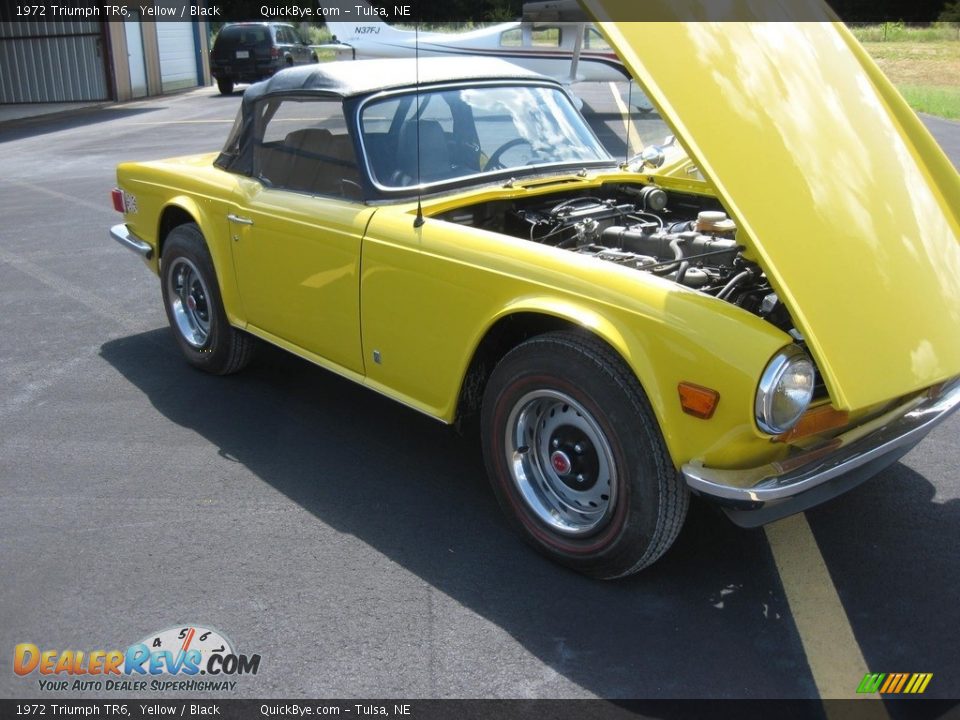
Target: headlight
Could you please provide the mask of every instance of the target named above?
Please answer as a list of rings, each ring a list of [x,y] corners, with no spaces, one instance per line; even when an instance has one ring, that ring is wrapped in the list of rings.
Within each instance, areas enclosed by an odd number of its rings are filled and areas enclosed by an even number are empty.
[[[801,349],[795,346],[791,346],[778,352],[766,367],[760,381],[755,402],[756,421],[762,431],[775,435],[781,434],[789,430],[799,419],[809,405],[813,396],[815,373],[812,361]]]

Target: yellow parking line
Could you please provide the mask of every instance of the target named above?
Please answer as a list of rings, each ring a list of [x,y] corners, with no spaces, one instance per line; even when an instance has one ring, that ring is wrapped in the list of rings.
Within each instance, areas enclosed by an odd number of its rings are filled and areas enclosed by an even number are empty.
[[[631,119],[630,110],[620,96],[619,91],[615,82],[610,82],[609,85],[614,100],[623,119],[625,130],[627,134],[628,144],[628,154],[633,155],[640,152],[643,148],[643,144]]]
[[[765,531],[804,650],[820,697],[826,699],[866,697],[856,695],[856,687],[868,671],[867,665],[805,515],[801,513],[766,526]],[[872,717],[887,717],[884,708],[871,705]],[[844,707],[844,717],[849,717],[850,707]],[[827,715],[831,714],[831,706],[825,705]]]

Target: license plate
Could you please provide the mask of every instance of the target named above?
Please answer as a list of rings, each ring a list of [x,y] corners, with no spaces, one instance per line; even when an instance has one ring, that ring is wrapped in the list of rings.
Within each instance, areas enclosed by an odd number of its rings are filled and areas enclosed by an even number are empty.
[[[245,59],[249,58],[249,51],[245,50],[238,50],[240,51],[236,51],[236,58],[239,59]]]

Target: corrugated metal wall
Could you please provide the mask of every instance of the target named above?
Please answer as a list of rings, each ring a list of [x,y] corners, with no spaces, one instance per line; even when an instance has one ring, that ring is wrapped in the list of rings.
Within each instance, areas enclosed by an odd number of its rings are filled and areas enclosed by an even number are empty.
[[[104,57],[106,50],[101,22],[96,21],[34,21],[28,22],[0,22],[0,104],[17,103],[92,101],[109,99]]]

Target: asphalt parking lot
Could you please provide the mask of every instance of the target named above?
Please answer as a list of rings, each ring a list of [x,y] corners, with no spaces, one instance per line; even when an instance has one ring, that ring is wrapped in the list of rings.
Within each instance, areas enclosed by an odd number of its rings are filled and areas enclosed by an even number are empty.
[[[801,698],[852,696],[865,672],[932,672],[927,697],[960,697],[960,551],[960,416],[954,416],[901,461],[856,491],[767,530],[742,531],[696,501],[676,546],[654,567],[627,581],[593,582],[547,562],[511,534],[488,489],[476,445],[433,421],[283,352],[267,348],[244,374],[223,378],[202,375],[181,361],[167,328],[157,279],[106,234],[117,218],[108,201],[117,162],[218,150],[241,100],[206,90],[0,128],[0,602],[0,654],[8,664],[16,643],[30,642],[46,648],[121,648],[163,628],[194,623],[221,630],[242,651],[263,656],[259,674],[240,678],[232,697]],[[603,85],[583,89],[585,108],[615,152],[623,152],[624,128],[614,95]],[[19,677],[0,671],[0,697],[40,697],[36,678]],[[960,124],[930,120],[929,127],[960,166]],[[649,116],[641,127],[645,140],[662,133]]]

